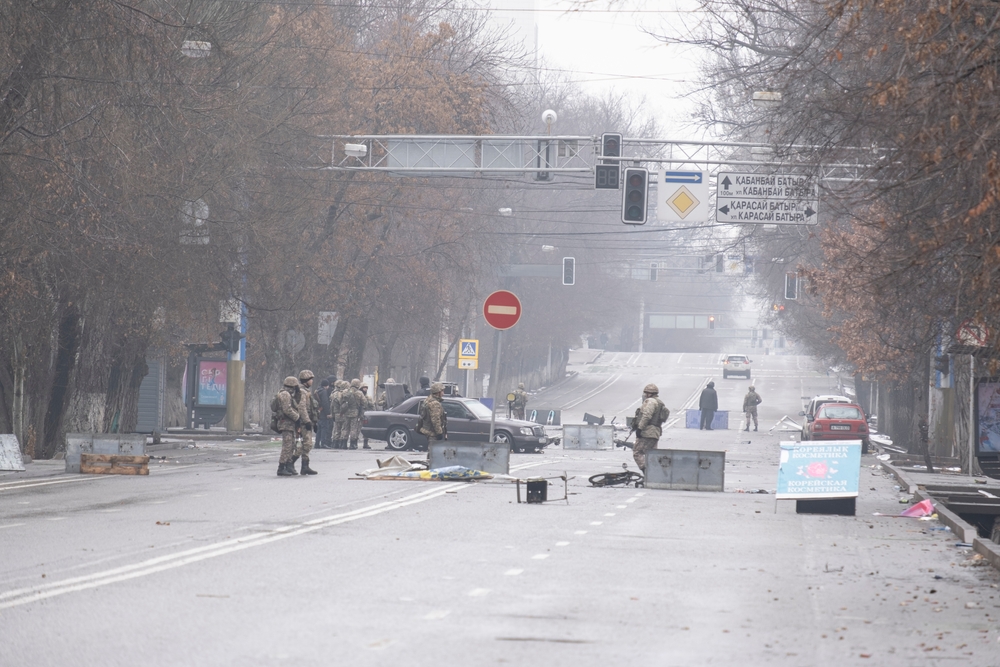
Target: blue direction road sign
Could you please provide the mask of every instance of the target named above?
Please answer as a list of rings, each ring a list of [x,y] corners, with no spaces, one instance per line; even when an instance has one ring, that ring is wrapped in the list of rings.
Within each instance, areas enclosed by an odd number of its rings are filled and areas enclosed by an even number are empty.
[[[704,174],[700,171],[664,171],[662,182],[669,183],[692,183],[699,184],[703,182]]]

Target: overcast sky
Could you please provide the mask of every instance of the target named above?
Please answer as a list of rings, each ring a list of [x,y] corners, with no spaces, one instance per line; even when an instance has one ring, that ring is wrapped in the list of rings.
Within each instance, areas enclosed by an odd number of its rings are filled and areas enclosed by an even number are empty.
[[[539,48],[545,67],[573,71],[572,78],[587,89],[598,92],[611,88],[630,91],[646,97],[650,109],[668,135],[660,138],[681,139],[701,138],[686,126],[692,107],[683,94],[697,81],[696,52],[673,45],[666,45],[645,33],[642,28],[680,32],[693,25],[697,15],[679,8],[689,7],[691,3],[680,0],[661,0],[657,2],[626,0],[619,4],[623,9],[615,12],[603,11],[604,5],[589,3],[580,11],[556,11],[584,5],[563,0],[535,0]]]

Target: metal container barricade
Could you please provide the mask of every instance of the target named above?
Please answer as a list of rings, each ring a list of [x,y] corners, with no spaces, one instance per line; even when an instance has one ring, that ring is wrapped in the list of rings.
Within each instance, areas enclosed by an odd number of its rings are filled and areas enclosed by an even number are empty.
[[[599,425],[577,424],[565,424],[563,430],[562,445],[564,449],[591,450],[611,449],[614,445],[614,428],[611,424]]]
[[[499,474],[509,474],[510,445],[505,443],[468,443],[441,441],[431,441],[428,450],[428,466],[431,470],[452,466],[462,466],[470,469]]]
[[[81,453],[92,454],[138,456],[145,455],[146,436],[142,434],[108,434],[66,433],[65,469],[66,473],[80,473]]]
[[[646,466],[644,486],[647,488],[723,492],[724,486],[725,451],[667,450],[654,449],[646,453]]]

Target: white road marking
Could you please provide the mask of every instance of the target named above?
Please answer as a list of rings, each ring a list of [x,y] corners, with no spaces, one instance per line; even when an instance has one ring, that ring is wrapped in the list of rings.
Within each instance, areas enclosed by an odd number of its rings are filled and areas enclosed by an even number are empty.
[[[506,576],[515,576],[520,575],[524,570],[522,569],[514,568],[508,570],[503,574]]]
[[[31,603],[65,594],[99,587],[152,574],[246,549],[259,546],[333,526],[374,516],[415,504],[424,502],[443,495],[453,488],[463,486],[465,483],[448,483],[438,487],[352,511],[328,516],[307,522],[282,526],[269,531],[255,533],[152,558],[136,563],[50,583],[0,593],[0,610]]]
[[[438,620],[442,619],[446,617],[451,613],[450,610],[435,610],[423,616],[423,620]]]
[[[609,387],[622,377],[621,372],[612,376],[603,382],[595,389],[576,400],[562,406],[561,410],[567,410],[571,409],[595,396]]]
[[[52,521],[59,521],[64,520],[67,518],[62,516],[58,516],[56,517],[48,517],[47,520]]]
[[[0,529],[10,528],[22,526],[27,525],[23,523],[15,523],[17,524],[12,524],[0,525]]]
[[[618,509],[624,509],[628,507],[627,505],[619,505],[615,507]]]
[[[593,526],[598,526],[603,524],[603,522],[601,521],[594,521],[589,523]]]
[[[574,534],[578,535],[582,535],[587,534],[588,531],[584,530],[576,530]]]
[[[630,498],[625,501],[627,503],[632,503],[636,501],[638,499],[635,497],[631,498]]]
[[[537,554],[531,557],[535,560],[541,560],[549,558],[549,554]]]
[[[605,513],[604,516],[607,517],[611,517],[615,516],[615,513]]]
[[[17,490],[21,489],[58,484],[87,481],[95,481],[101,478],[100,476],[74,476],[66,478],[35,482],[27,480],[2,484],[0,484],[0,492]]]
[[[560,541],[555,544],[558,547],[562,547],[567,546],[571,543],[567,541]]]
[[[484,596],[490,593],[491,589],[483,588],[477,588],[470,591],[467,595],[471,597],[477,597]]]

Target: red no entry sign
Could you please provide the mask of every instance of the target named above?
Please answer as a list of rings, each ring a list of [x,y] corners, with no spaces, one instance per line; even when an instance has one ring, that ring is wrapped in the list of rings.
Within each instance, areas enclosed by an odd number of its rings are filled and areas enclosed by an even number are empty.
[[[514,326],[518,321],[521,315],[521,303],[515,294],[505,290],[500,290],[494,292],[487,297],[483,306],[483,315],[489,325],[500,330],[505,330]]]

